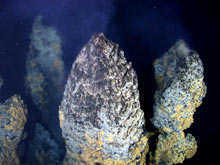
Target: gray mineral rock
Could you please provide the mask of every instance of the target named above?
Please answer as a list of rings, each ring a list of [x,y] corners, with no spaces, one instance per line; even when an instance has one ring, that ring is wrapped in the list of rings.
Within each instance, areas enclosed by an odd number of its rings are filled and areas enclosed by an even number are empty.
[[[26,107],[23,102],[20,96],[16,95],[13,96],[6,100],[4,104],[0,104],[0,164],[3,165],[18,165],[20,161],[18,155],[17,151],[19,142],[23,140],[26,136],[24,132],[23,132],[26,121],[27,111]]]
[[[110,41],[101,33],[93,36],[86,45],[82,49],[74,63],[66,85],[62,102],[59,110],[60,126],[62,129],[62,134],[65,140],[67,152],[63,163],[67,165],[81,163],[94,165],[95,163],[106,164],[134,164],[139,163],[144,164],[145,158],[144,154],[146,154],[148,147],[147,142],[147,138],[144,134],[143,127],[145,123],[143,111],[140,109],[139,94],[136,74],[130,63],[127,63],[123,52],[119,49],[118,45]]]
[[[165,132],[182,131],[189,127],[193,122],[193,115],[196,109],[202,102],[202,100],[206,93],[206,86],[203,81],[203,66],[198,54],[194,51],[189,49],[184,41],[179,41],[167,52],[160,58],[154,62],[155,76],[158,86],[159,87],[155,94],[154,115],[153,119],[152,119],[154,126]]]
[[[204,97],[206,93],[206,86],[203,81],[203,66],[198,54],[194,51],[189,49],[184,41],[180,40],[172,47],[160,58],[154,62],[155,76],[158,85],[158,89],[155,94],[154,115],[152,119],[152,122],[155,127],[158,128],[161,134],[159,136],[157,140],[156,149],[154,154],[150,153],[151,155],[150,164],[174,164],[183,163],[185,158],[191,158],[196,152],[197,148],[197,144],[195,138],[190,134],[185,135],[183,131],[188,128],[193,122],[193,116],[196,109],[201,104]]]

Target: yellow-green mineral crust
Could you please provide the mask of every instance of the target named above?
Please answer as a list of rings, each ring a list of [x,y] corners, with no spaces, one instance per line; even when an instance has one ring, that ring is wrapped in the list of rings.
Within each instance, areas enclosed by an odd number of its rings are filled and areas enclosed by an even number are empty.
[[[184,158],[191,158],[196,152],[197,148],[197,144],[195,139],[191,134],[187,134],[187,135],[185,138],[184,132],[172,132],[174,133],[170,133],[166,134],[167,133],[161,134],[159,135],[156,146],[156,150],[154,154],[154,158],[151,160],[150,164],[173,164],[184,163],[182,162],[186,159]]]
[[[15,95],[10,98],[6,100],[4,104],[0,104],[0,164],[3,165],[18,165],[19,163],[19,158],[17,152],[17,147],[20,141],[24,139],[25,135],[23,131],[24,130],[24,126],[26,122],[27,109],[22,100],[20,96],[16,95]]]
[[[152,122],[155,127],[158,128],[161,133],[158,138],[158,140],[155,153],[151,157],[151,163],[158,164],[173,164],[182,163],[185,158],[190,158],[195,154],[197,147],[196,141],[194,137],[189,134],[185,137],[184,130],[190,127],[193,122],[193,116],[195,112],[197,107],[202,103],[202,100],[206,93],[206,86],[203,80],[203,66],[198,54],[194,51],[189,49],[183,40],[179,41],[165,53],[162,57],[158,59],[154,62],[155,76],[156,81],[158,85],[158,89],[155,94],[154,115],[152,119]]]
[[[109,165],[123,165],[127,164],[134,165],[138,164],[145,165],[145,156],[148,151],[148,139],[143,129],[145,123],[143,111],[140,108],[138,87],[136,74],[130,63],[127,63],[123,53],[116,44],[110,41],[102,33],[94,35],[86,45],[82,49],[74,63],[66,85],[62,102],[59,110],[60,126],[62,129],[62,134],[65,140],[67,152],[63,164],[68,165],[92,165],[96,164]]]

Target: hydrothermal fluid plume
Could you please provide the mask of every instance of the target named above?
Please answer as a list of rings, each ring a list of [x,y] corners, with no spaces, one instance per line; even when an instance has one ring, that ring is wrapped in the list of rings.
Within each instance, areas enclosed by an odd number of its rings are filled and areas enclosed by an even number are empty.
[[[200,106],[204,97],[206,93],[206,86],[203,80],[203,66],[198,54],[194,51],[189,49],[185,42],[181,40],[179,41],[164,54],[161,58],[157,59],[154,63],[155,77],[158,87],[158,89],[155,93],[154,115],[152,119],[152,122],[155,127],[158,128],[161,134],[159,135],[154,156],[151,157],[151,164],[174,164],[183,163],[185,158],[191,158],[196,152],[197,148],[197,144],[195,138],[190,134],[184,135],[184,130],[190,127],[193,122],[193,116],[196,110],[196,108]]]
[[[58,138],[58,130],[60,130],[58,122],[58,105],[62,95],[64,84],[64,77],[65,73],[64,68],[64,63],[62,57],[63,54],[62,49],[62,41],[60,37],[56,32],[55,28],[49,27],[43,24],[41,15],[35,19],[33,26],[32,32],[30,36],[31,42],[29,47],[29,51],[27,55],[26,62],[26,75],[25,77],[26,87],[32,97],[33,102],[38,108],[40,110],[43,121],[54,135]]]

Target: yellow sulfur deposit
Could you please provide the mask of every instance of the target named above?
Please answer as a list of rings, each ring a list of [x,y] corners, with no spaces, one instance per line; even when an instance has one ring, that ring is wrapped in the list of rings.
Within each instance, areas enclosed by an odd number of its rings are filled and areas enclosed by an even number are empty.
[[[185,138],[184,132],[172,132],[174,133],[166,134],[161,134],[159,135],[156,147],[156,152],[155,150],[154,156],[151,161],[150,164],[153,165],[162,164],[160,163],[174,164],[183,163],[184,159],[187,158],[191,158],[196,152],[197,148],[197,144],[195,138],[190,134],[188,134]]]
[[[105,155],[103,151],[103,146],[104,142],[103,139],[104,131],[100,131],[99,134],[99,138],[97,139],[92,139],[89,135],[85,134],[85,136],[87,139],[88,144],[85,146],[81,145],[81,148],[83,152],[80,154],[71,153],[69,150],[67,150],[66,159],[69,157],[73,158],[78,161],[74,164],[81,165],[93,165],[96,163],[98,163],[102,165],[137,165],[135,164],[139,163],[142,165],[146,165],[146,154],[147,154],[149,150],[148,141],[148,136],[146,135],[141,138],[136,144],[135,149],[134,147],[131,151],[132,155],[132,159],[127,161],[118,159],[119,160],[111,159],[105,159]],[[68,162],[64,160],[63,165],[68,165]],[[86,162],[84,163],[81,162]]]
[[[18,165],[19,163],[19,159],[17,155],[17,146],[19,142],[25,138],[25,136],[23,133],[24,126],[26,122],[27,109],[26,108],[20,96],[15,95],[13,96],[7,100],[6,100],[4,104],[0,104],[0,129],[1,127],[0,134],[0,146],[1,150],[0,155],[0,161],[2,165]]]
[[[156,151],[150,153],[150,164],[172,164],[183,163],[185,158],[190,158],[196,153],[197,147],[196,141],[194,137],[189,133],[185,138],[184,130],[190,127],[193,122],[193,116],[195,112],[197,107],[201,105],[202,100],[206,93],[206,86],[203,80],[203,66],[198,54],[194,51],[189,49],[184,41],[179,41],[167,52],[160,58],[154,62],[155,77],[158,87],[158,89],[155,94],[154,115],[152,121],[155,127],[157,127],[161,134],[159,135],[156,147]]]

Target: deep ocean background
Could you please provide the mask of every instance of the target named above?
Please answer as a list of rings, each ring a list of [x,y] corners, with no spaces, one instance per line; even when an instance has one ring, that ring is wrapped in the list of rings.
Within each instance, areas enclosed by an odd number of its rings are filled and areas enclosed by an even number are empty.
[[[26,95],[24,83],[26,55],[28,51],[30,41],[29,37],[34,19],[40,13],[43,17],[45,23],[56,28],[63,41],[64,60],[67,74],[66,79],[78,52],[94,32],[104,32],[107,37],[118,44],[125,53],[127,60],[132,62],[134,68],[138,75],[141,105],[141,107],[145,112],[147,126],[148,130],[154,129],[148,120],[152,116],[153,110],[153,96],[156,89],[153,73],[152,63],[173,45],[178,39],[184,39],[190,47],[198,52],[205,68],[205,82],[207,86],[207,94],[202,104],[197,110],[194,117],[194,124],[185,132],[190,132],[196,138],[198,145],[198,150],[195,156],[189,160],[185,160],[184,164],[204,164],[215,165],[219,164],[218,154],[220,145],[219,114],[217,110],[217,76],[217,54],[219,50],[220,41],[217,35],[220,20],[218,16],[220,8],[215,1],[189,0],[0,0],[0,74],[4,80],[4,84],[0,92],[0,101],[2,102],[9,97],[16,93],[22,95],[24,102],[28,105],[29,115],[28,119],[29,125],[27,129],[32,129],[31,123],[35,123],[38,119],[39,115],[30,98]]]

